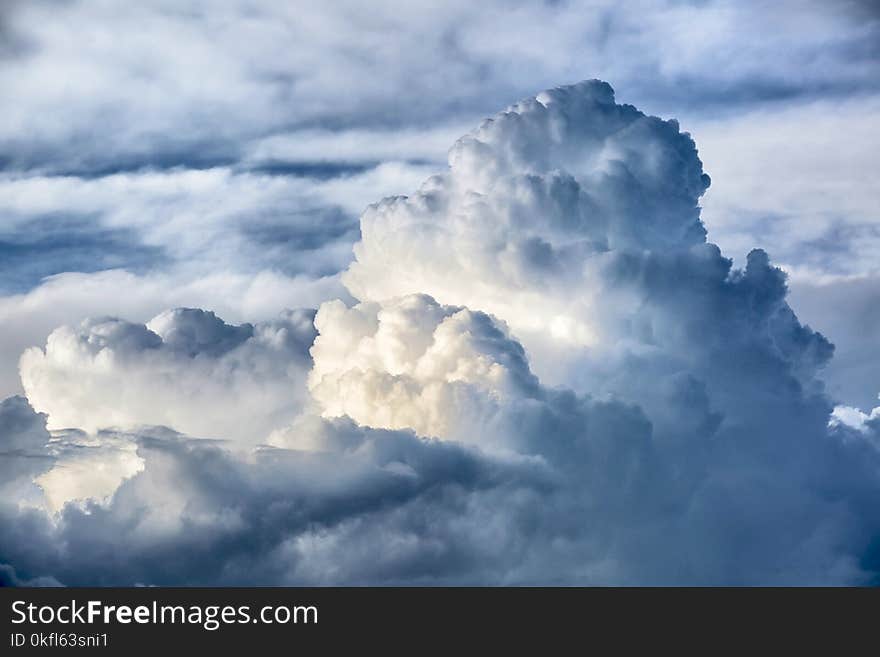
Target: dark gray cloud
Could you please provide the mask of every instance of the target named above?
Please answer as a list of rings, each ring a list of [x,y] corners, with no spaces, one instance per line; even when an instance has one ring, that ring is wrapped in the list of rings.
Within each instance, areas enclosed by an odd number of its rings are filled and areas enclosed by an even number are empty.
[[[144,470],[119,487],[110,505],[67,506],[54,526],[38,511],[18,511],[5,505],[0,552],[22,572],[52,570],[66,580],[64,584],[83,583],[272,583],[322,580],[327,576],[307,553],[312,541],[321,541],[323,532],[399,513],[416,518],[420,513],[444,516],[453,510],[444,508],[449,501],[463,503],[480,490],[534,485],[541,488],[541,468],[527,463],[509,465],[452,444],[421,440],[409,433],[365,430],[342,420],[320,426],[325,451],[317,454],[268,448],[243,461],[218,446],[173,435],[119,436],[138,441],[138,453],[145,461]],[[405,571],[412,567],[425,577],[459,576],[473,555],[463,553],[445,568],[425,559],[420,566],[396,564]],[[361,545],[362,556],[344,578],[375,582],[377,574],[365,561],[382,545]]]

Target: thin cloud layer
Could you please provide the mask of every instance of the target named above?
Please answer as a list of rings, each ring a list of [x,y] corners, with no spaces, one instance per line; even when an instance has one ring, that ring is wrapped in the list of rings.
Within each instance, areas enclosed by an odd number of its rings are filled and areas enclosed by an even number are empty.
[[[429,178],[413,196],[384,199],[363,213],[356,260],[342,278],[354,298],[324,302],[314,316],[294,313],[272,323],[234,326],[201,309],[169,311],[144,324],[102,319],[59,329],[22,359],[22,378],[36,412],[20,397],[3,402],[2,448],[20,455],[8,481],[37,477],[46,499],[0,501],[0,560],[9,579],[18,583],[109,584],[864,584],[878,581],[880,466],[874,413],[835,408],[819,377],[834,349],[823,336],[801,323],[787,303],[786,275],[755,249],[739,269],[706,239],[698,202],[708,183],[693,141],[679,126],[616,103],[610,85],[592,81],[541,93],[494,117],[452,147],[449,171]],[[58,473],[89,445],[93,459],[112,452],[112,475],[93,491]],[[85,431],[48,432],[71,424]]]
[[[561,3],[378,2],[366,7],[350,3],[299,3],[293,7],[266,0],[219,2],[151,2],[134,8],[96,1],[18,3],[4,13],[4,50],[0,52],[0,82],[8,91],[0,109],[6,119],[0,132],[0,146],[7,162],[17,168],[96,174],[147,167],[206,167],[233,163],[263,138],[325,128],[422,126],[493,111],[498,98],[523,96],[558,80],[580,79],[586,70],[598,71],[639,94],[633,99],[666,109],[694,102],[693,89],[700,89],[701,109],[716,112],[760,101],[877,91],[876,60],[877,17],[852,5],[832,8],[823,3],[659,2],[632,12],[615,2],[593,0]]]

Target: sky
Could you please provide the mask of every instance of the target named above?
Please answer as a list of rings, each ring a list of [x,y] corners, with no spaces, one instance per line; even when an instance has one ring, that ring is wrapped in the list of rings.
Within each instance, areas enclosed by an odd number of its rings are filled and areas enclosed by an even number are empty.
[[[880,172],[880,11],[876,2],[436,2],[141,2],[11,0],[0,5],[0,468],[0,581],[15,584],[863,584],[880,582]]]

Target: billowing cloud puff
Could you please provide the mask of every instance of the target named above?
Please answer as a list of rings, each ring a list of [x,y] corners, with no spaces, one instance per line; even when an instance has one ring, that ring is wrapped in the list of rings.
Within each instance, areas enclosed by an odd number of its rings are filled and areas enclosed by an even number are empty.
[[[857,437],[863,437],[873,442],[880,450],[880,405],[866,412],[857,408],[844,406],[836,406],[829,422],[831,428],[844,434],[855,432]]]
[[[533,460],[489,458],[474,450],[449,442],[419,440],[412,433],[364,429],[347,420],[329,421],[313,418],[295,428],[301,440],[306,430],[320,450],[262,448],[248,455],[227,450],[212,441],[194,440],[158,428],[114,436],[116,440],[134,445],[145,467],[124,481],[109,501],[66,505],[52,518],[37,509],[16,510],[5,497],[0,502],[0,563],[15,564],[5,572],[14,584],[79,583],[275,584],[389,581],[431,583],[503,576],[503,569],[493,564],[503,546],[493,544],[493,535],[510,545],[519,541],[513,516],[501,515],[488,526],[482,525],[502,498],[519,495],[530,508],[552,484],[546,468]],[[25,407],[36,426],[44,418]]]
[[[22,355],[20,366],[22,382],[31,404],[48,415],[50,429],[74,427],[90,431],[110,427],[132,428],[141,425],[167,425],[195,436],[259,442],[273,429],[290,421],[298,412],[305,393],[304,381],[309,365],[308,349],[314,337],[311,311],[291,311],[273,321],[235,326],[226,324],[213,313],[195,309],[177,309],[157,315],[144,326],[117,319],[96,319],[84,321],[79,327],[60,327],[49,336],[45,349],[31,348]]]
[[[508,397],[533,396],[539,385],[529,370],[522,347],[508,337],[506,329],[484,314],[459,307],[441,306],[428,296],[412,295],[382,304],[365,302],[348,309],[341,301],[327,302],[319,310],[314,322],[320,334],[312,348],[314,366],[309,376],[309,388],[327,417],[348,416],[363,425],[391,429],[411,428],[421,435],[466,438],[460,430],[465,418],[474,414],[479,415]]]

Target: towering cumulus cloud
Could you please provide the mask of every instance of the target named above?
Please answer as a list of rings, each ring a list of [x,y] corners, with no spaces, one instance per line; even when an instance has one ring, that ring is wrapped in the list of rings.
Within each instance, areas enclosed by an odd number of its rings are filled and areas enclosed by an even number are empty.
[[[819,378],[834,349],[824,337],[800,323],[788,304],[785,275],[758,249],[739,270],[707,238],[698,201],[709,185],[692,138],[677,125],[616,103],[609,84],[591,81],[540,93],[489,120],[451,147],[448,170],[428,179],[414,195],[384,199],[364,212],[354,260],[342,279],[355,301],[328,300],[314,314],[300,311],[267,324],[230,326],[206,311],[176,310],[139,325],[104,319],[55,330],[45,348],[25,352],[20,369],[28,399],[3,402],[3,450],[41,457],[30,470],[19,461],[4,480],[37,480],[49,501],[0,501],[0,559],[17,582],[192,584],[198,583],[811,584],[872,583],[880,577],[880,463],[876,413],[834,407]],[[116,464],[103,486],[85,487],[62,466],[74,462],[75,446]]]
[[[680,133],[676,122],[646,116],[631,106],[616,105],[611,87],[599,81],[548,91],[516,105],[458,141],[449,152],[449,172],[430,178],[414,196],[387,199],[367,209],[361,220],[363,240],[355,247],[356,260],[344,280],[358,299],[381,299],[417,292],[429,294],[442,303],[458,303],[503,317],[528,345],[555,345],[560,350],[614,340],[620,336],[602,323],[610,313],[598,297],[611,253],[682,250],[705,242],[697,201],[709,184],[689,135]]]

